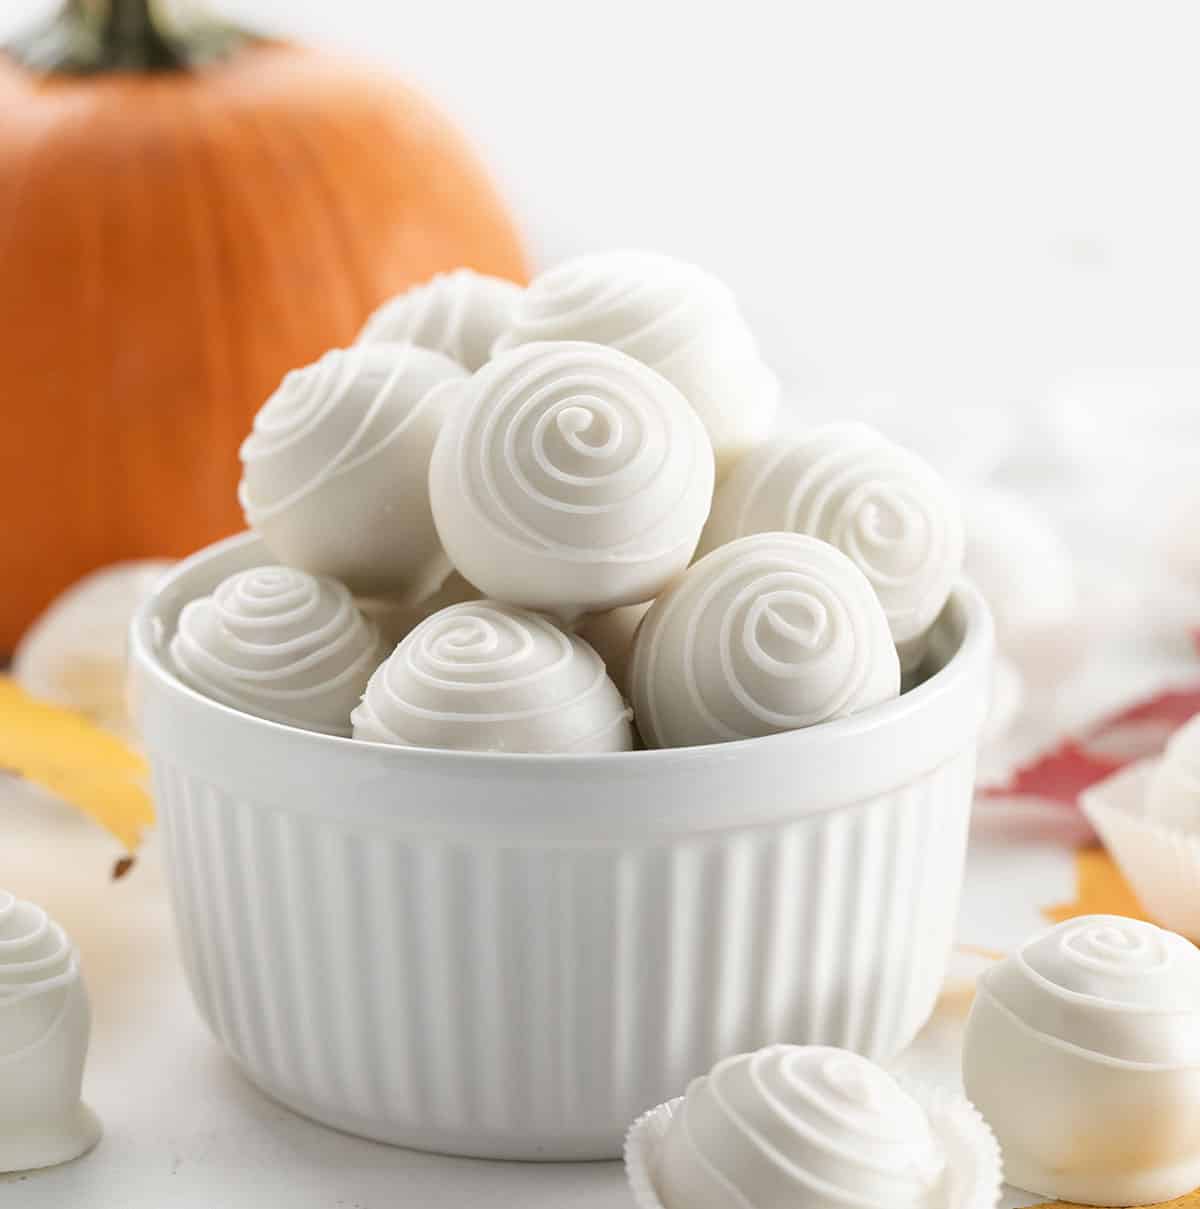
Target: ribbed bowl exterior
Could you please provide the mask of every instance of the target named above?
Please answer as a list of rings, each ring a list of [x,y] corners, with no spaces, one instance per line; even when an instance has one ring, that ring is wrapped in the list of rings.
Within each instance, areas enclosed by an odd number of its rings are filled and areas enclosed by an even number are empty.
[[[568,1159],[617,1157],[630,1120],[678,1092],[722,1056],[779,1040],[839,1045],[882,1059],[905,1047],[929,1016],[944,973],[958,904],[973,779],[973,750],[903,788],[840,810],[764,825],[628,846],[443,842],[398,828],[343,825],[236,798],[155,756],[155,789],[165,834],[181,946],[194,997],[213,1032],[253,1081],[288,1106],[329,1124],[384,1141],[476,1156]]]
[[[625,1128],[643,1111],[676,1095],[721,1057],[779,1040],[840,1045],[883,1059],[904,1048],[929,1016],[945,972],[961,886],[976,742],[988,705],[993,632],[985,604],[969,584],[958,584],[931,640],[932,675],[896,700],[838,721],[757,740],[671,750],[560,756],[453,752],[385,746],[298,730],[234,711],[190,690],[171,674],[167,649],[182,607],[234,572],[270,559],[256,539],[241,535],[184,561],[145,604],[131,630],[134,702],[153,772],[183,958],[201,1015],[251,1079],[282,1103],[332,1126],[388,1142],[480,1157],[571,1159],[619,1157]]]

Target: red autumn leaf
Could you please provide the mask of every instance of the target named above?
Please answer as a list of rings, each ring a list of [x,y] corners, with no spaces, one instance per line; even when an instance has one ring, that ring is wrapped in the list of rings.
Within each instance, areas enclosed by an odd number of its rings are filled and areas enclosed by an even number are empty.
[[[1095,733],[1112,726],[1132,722],[1158,722],[1170,724],[1172,730],[1177,729],[1200,712],[1200,687],[1177,690],[1167,690],[1145,701],[1126,708],[1091,729]]]
[[[1056,747],[1015,772],[1007,783],[982,789],[981,796],[990,798],[1031,797],[1054,802],[1068,806],[1074,806],[1081,792],[1119,770],[1125,762],[1091,753],[1076,739],[1065,739]]]
[[[1052,749],[1016,771],[1006,784],[981,789],[981,796],[989,798],[1028,797],[1074,807],[1083,791],[1134,761],[1157,753],[1173,732],[1200,712],[1200,688],[1169,690],[1120,710],[1096,723],[1080,736],[1066,738]]]

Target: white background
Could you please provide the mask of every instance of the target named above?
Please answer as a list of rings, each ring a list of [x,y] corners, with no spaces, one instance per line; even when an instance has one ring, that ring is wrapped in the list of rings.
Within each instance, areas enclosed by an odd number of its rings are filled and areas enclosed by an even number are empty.
[[[1196,366],[1200,315],[1200,173],[1195,169],[1200,80],[1195,64],[1200,12],[1191,0],[1054,0],[863,2],[859,0],[403,0],[222,0],[221,9],[264,28],[291,32],[391,64],[440,99],[478,143],[516,209],[539,263],[585,248],[635,244],[695,258],[732,282],[796,399],[880,392],[954,408],[977,400],[1034,403],[1054,378],[1079,368]],[[4,0],[0,35],[50,0]]]

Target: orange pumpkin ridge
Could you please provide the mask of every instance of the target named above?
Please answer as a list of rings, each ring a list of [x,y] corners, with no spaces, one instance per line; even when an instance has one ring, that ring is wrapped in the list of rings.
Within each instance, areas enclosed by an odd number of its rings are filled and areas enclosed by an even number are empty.
[[[5,366],[0,437],[0,652],[11,651],[24,626],[67,584],[98,566],[121,558],[182,555],[243,525],[236,498],[237,450],[255,411],[287,371],[353,339],[365,318],[382,300],[436,273],[462,265],[524,282],[527,268],[516,229],[485,172],[456,129],[416,92],[386,75],[319,52],[275,42],[248,42],[224,61],[186,70],[44,76],[0,57],[0,362]]]

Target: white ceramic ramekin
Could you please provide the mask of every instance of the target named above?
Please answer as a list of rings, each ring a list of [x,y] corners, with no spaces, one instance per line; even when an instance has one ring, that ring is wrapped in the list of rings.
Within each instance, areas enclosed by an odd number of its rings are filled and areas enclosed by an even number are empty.
[[[140,611],[131,632],[136,708],[153,771],[184,961],[199,1009],[225,1048],[263,1091],[303,1114],[350,1132],[397,1144],[482,1157],[580,1159],[620,1157],[627,1122],[675,1094],[723,1056],[778,1041],[837,1045],[883,1059],[905,1047],[931,1013],[945,970],[959,901],[978,732],[988,706],[993,627],[975,589],[959,585],[938,625],[932,650],[944,667],[902,698],[843,721],[752,741],[689,749],[568,756],[444,752],[372,745],[293,729],[234,711],[188,690],[164,665],[163,652],[182,604],[267,555],[255,539],[241,535],[182,562]]]

